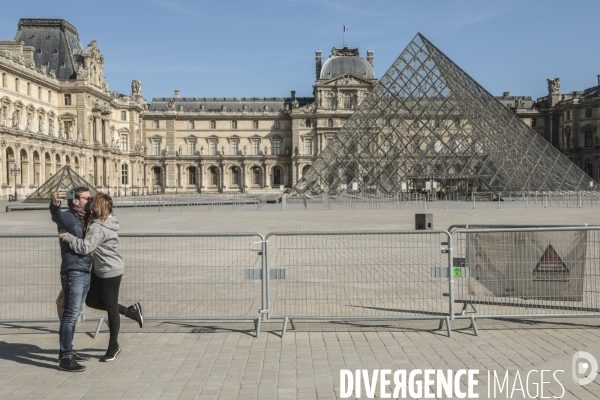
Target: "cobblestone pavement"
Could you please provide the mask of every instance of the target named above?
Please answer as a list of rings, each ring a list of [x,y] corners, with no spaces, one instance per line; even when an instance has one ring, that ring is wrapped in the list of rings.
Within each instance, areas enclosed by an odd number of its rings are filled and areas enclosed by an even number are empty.
[[[123,351],[113,363],[97,362],[107,346],[108,334],[105,325],[97,340],[92,337],[97,322],[80,323],[74,342],[76,349],[92,356],[85,372],[76,375],[57,370],[58,323],[38,323],[0,324],[0,399],[76,398],[309,399],[332,399],[340,397],[340,370],[373,369],[479,369],[479,398],[487,398],[487,371],[511,372],[511,385],[518,370],[524,386],[527,373],[533,370],[565,370],[557,375],[563,386],[546,384],[544,396],[555,396],[567,399],[594,399],[600,397],[600,378],[585,386],[576,385],[571,378],[571,362],[575,351],[586,351],[600,359],[598,332],[599,319],[579,319],[499,321],[495,320],[478,320],[479,336],[475,336],[466,321],[453,321],[453,338],[437,330],[438,321],[330,322],[296,322],[296,330],[289,329],[282,340],[280,322],[263,323],[261,335],[256,339],[252,322],[169,322],[149,321],[142,331],[131,321],[123,322],[120,341]],[[414,229],[414,210],[303,210],[278,212],[264,209],[260,211],[226,210],[187,212],[168,212],[118,210],[122,232],[201,232],[254,231],[263,232],[299,230]],[[435,228],[445,228],[454,223],[543,224],[595,224],[599,222],[600,209],[591,208],[471,210],[466,209],[432,209]],[[0,224],[3,232],[55,233],[47,211],[0,213]],[[511,398],[529,398],[524,395],[536,393],[530,382],[528,393],[517,390]],[[539,375],[531,382],[541,382]],[[553,376],[547,375],[544,380],[551,381]]]

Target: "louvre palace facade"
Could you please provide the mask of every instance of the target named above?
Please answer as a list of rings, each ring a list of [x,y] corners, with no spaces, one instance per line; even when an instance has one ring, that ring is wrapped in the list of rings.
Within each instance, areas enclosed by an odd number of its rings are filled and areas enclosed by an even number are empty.
[[[345,123],[379,83],[374,71],[374,54],[369,50],[363,58],[358,49],[335,47],[324,60],[321,50],[316,52],[313,97],[297,97],[292,89],[289,97],[257,98],[206,98],[175,90],[172,97],[153,98],[149,103],[142,95],[142,82],[133,76],[130,95],[110,91],[103,73],[104,59],[94,40],[84,47],[74,26],[61,19],[20,19],[14,40],[0,41],[0,197],[5,198],[16,190],[20,198],[32,193],[64,165],[69,165],[100,191],[124,194],[171,193],[280,193],[281,188],[292,188],[304,175]],[[511,96],[508,92],[495,98],[503,105],[595,180],[600,177],[599,142],[600,84],[576,93],[561,94],[559,79],[548,79],[548,96],[533,100],[530,96]],[[16,165],[20,170],[19,176],[12,175]]]

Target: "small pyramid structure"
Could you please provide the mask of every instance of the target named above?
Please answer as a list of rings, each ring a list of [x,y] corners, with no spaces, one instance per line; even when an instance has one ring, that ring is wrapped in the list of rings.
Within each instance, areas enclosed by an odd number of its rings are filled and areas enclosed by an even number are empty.
[[[98,193],[96,189],[82,177],[73,170],[69,165],[65,165],[55,174],[42,185],[22,203],[32,203],[49,202],[52,198],[53,193],[58,189],[71,190],[80,187],[85,187],[89,188],[91,195],[94,196]]]
[[[424,37],[419,33],[414,38],[315,161],[295,186],[292,193],[340,193],[344,184],[351,189],[356,182],[359,191],[376,191],[380,193],[394,194],[402,191],[403,182],[418,180],[436,180],[445,187],[456,186],[461,181],[467,185],[475,183],[498,194],[523,191],[590,191],[592,179],[559,151],[527,125],[514,113],[496,99]]]

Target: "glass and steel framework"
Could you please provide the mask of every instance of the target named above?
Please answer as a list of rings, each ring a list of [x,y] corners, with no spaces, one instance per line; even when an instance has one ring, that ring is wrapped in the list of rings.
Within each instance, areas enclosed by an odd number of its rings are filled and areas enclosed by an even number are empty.
[[[418,190],[434,186],[438,193],[449,196],[455,193],[471,193],[479,191],[500,194],[509,192],[528,191],[590,190],[591,178],[497,100],[425,38],[418,33],[381,79],[375,88],[356,110],[294,187],[294,193],[320,193],[337,194],[356,183],[359,192],[392,194],[407,190]]]

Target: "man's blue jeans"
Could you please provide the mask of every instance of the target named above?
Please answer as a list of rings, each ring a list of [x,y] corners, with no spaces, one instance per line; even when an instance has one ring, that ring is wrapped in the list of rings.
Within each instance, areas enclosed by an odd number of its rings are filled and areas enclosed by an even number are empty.
[[[75,331],[77,320],[82,310],[86,296],[90,286],[90,273],[81,271],[72,270],[61,274],[61,284],[64,291],[65,305],[64,312],[60,326],[60,347],[59,358],[67,358],[73,355],[72,343]]]

